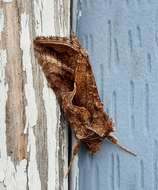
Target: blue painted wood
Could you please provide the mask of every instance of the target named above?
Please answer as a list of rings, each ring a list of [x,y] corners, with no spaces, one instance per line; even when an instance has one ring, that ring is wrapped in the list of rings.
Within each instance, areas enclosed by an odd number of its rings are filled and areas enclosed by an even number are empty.
[[[158,101],[158,0],[78,0],[77,17],[77,32],[82,42],[89,52],[101,98],[104,104],[106,110],[115,121],[118,132],[115,133],[122,143],[139,154],[136,158],[122,151],[115,146],[105,141],[100,151],[92,157],[83,147],[79,155],[79,167],[80,171],[79,184],[80,190],[158,190],[158,107],[157,109]]]

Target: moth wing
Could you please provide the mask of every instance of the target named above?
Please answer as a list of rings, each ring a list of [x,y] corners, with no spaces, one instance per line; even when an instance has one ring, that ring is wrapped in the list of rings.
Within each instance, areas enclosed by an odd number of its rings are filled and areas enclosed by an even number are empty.
[[[104,112],[103,111],[103,106],[100,100],[96,85],[95,80],[87,53],[82,49],[78,40],[76,36],[71,36],[71,38],[70,39],[63,37],[38,37],[34,40],[34,44],[36,48],[40,48],[41,52],[43,48],[44,49],[48,50],[51,55],[51,52],[55,54],[56,55],[56,59],[61,61],[61,65],[66,64],[64,65],[70,68],[71,68],[74,73],[74,79],[76,83],[76,93],[74,99],[74,103],[80,110],[79,106],[84,108],[90,113],[91,117],[91,131],[93,131],[99,135],[100,136],[104,136],[110,130],[111,130],[110,126],[106,124],[106,116]],[[87,131],[89,130],[87,126]],[[76,61],[77,58],[77,63]]]
[[[41,37],[36,37],[36,39],[34,41],[34,45],[37,46],[42,46],[46,48],[49,48],[53,50],[57,53],[61,54],[66,53],[71,56],[72,55],[78,53],[81,47],[79,41],[76,36],[72,35],[70,38],[64,37],[55,37],[49,36],[51,37],[45,37],[39,36]]]
[[[75,76],[75,80],[77,88],[76,93],[76,102],[78,102],[78,105],[86,108],[91,114],[91,124],[90,129],[88,126],[88,128],[97,134],[102,137],[107,135],[110,133],[109,132],[113,131],[112,123],[108,121],[110,121],[107,114],[104,112],[103,105],[101,102],[97,88],[95,80],[88,56],[83,56],[78,65],[76,69]]]
[[[88,110],[84,107],[80,107],[73,104],[73,100],[76,93],[77,87],[76,89],[76,85],[74,82],[74,87],[73,91],[68,92],[64,92],[62,95],[62,107],[67,116],[72,129],[73,129],[74,132],[77,139],[82,140],[87,138],[92,132],[91,130],[87,130],[88,128],[86,126],[90,125],[90,114]]]

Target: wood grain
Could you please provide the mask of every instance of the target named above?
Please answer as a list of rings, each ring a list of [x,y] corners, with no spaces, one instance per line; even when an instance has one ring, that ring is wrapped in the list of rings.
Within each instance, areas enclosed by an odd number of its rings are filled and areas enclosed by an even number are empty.
[[[48,0],[47,2],[40,0],[27,1],[21,0],[0,0],[0,56],[0,90],[1,95],[0,106],[1,110],[0,117],[0,135],[1,139],[0,152],[0,189],[39,189],[43,190],[58,189],[63,190],[68,188],[67,179],[63,178],[64,172],[67,167],[67,132],[60,121],[60,110],[53,93],[49,88],[43,75],[35,60],[33,50],[33,46],[32,42],[34,37],[38,35],[55,35],[68,36],[70,28],[70,4],[69,0],[64,1],[54,0]]]

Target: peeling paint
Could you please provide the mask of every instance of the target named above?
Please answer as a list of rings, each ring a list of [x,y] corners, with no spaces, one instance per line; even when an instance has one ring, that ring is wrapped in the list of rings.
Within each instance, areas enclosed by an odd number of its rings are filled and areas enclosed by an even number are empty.
[[[10,3],[14,0],[3,0],[4,3]]]
[[[28,132],[29,133],[28,140],[28,147],[29,157],[28,162],[29,160],[28,167],[28,184],[29,190],[34,190],[36,189],[41,190],[41,185],[39,173],[37,168],[36,153],[36,148],[35,137],[33,132],[33,128],[29,127]]]
[[[26,178],[25,172],[26,164],[26,160],[23,160],[17,164],[16,169],[14,165],[14,164],[11,160],[11,158],[7,156],[6,143],[6,106],[7,96],[8,86],[5,80],[5,69],[7,62],[7,55],[6,50],[0,50],[0,90],[1,94],[0,103],[1,107],[0,118],[0,162],[0,181],[2,184],[0,185],[3,185],[3,189],[12,190],[25,190]]]
[[[43,77],[44,84],[43,93],[43,99],[45,108],[47,124],[47,136],[48,164],[48,181],[47,186],[48,190],[53,190],[51,189],[57,190],[61,189],[65,190],[68,188],[67,179],[60,181],[59,176],[62,171],[60,171],[59,167],[59,157],[58,152],[59,148],[63,150],[62,154],[63,158],[62,157],[64,164],[60,163],[66,170],[67,166],[67,147],[63,145],[63,147],[59,147],[59,140],[58,136],[59,131],[59,127],[61,127],[58,120],[60,119],[60,113],[57,107],[59,106],[56,103],[56,98],[52,90],[48,88],[47,82],[44,76]],[[63,17],[63,15],[57,15],[60,17],[56,17],[55,13],[59,12],[55,9],[55,5],[56,1],[52,1],[50,0],[46,2],[47,1],[38,0],[40,1],[34,1],[35,26],[35,29],[36,35],[53,35],[57,34],[55,28],[59,27],[58,30],[60,30],[60,34],[63,35],[66,33],[69,33],[69,25],[68,23],[67,30],[66,32],[66,27],[65,25],[60,28],[59,26],[56,26],[60,19],[61,26],[63,24],[61,23],[65,18],[65,20],[68,18]],[[67,139],[65,138],[63,142],[67,145]],[[61,1],[60,0],[60,4],[61,6]],[[63,5],[65,3],[63,2],[62,2]],[[65,1],[66,3],[69,1]],[[66,21],[69,22],[68,20]]]
[[[30,48],[31,44],[29,28],[29,15],[26,15],[25,13],[21,15],[21,31],[20,42],[20,46],[23,52],[22,60],[23,64],[23,69],[26,73],[26,77],[25,92],[26,97],[27,101],[27,105],[25,109],[26,111],[26,124],[25,133],[28,126],[31,127],[35,126],[37,121],[37,110],[35,98],[35,94],[33,86],[33,76],[32,72],[31,55]]]
[[[46,112],[47,120],[47,142],[48,148],[46,149],[50,150],[48,152],[48,190],[57,189],[55,188],[60,189],[56,187],[59,185],[57,184],[56,183],[56,175],[58,163],[56,163],[56,152],[57,146],[56,148],[55,146],[57,145],[56,138],[57,123],[56,106],[56,99],[54,94],[51,89],[48,88],[46,80],[44,79],[43,97],[44,101],[45,108]]]
[[[0,189],[3,190],[7,190],[6,187],[3,182],[0,182]]]
[[[70,15],[65,12],[65,8],[66,10],[70,10],[70,2],[63,0],[57,0],[59,1],[54,1],[54,8],[55,12],[54,10],[55,15],[54,13],[55,25],[55,32],[57,35],[64,36],[69,36],[70,30],[69,17]]]
[[[15,169],[15,167],[13,162],[12,162],[10,157],[9,156],[7,160],[6,171],[4,180],[4,184],[7,188],[7,190],[26,190],[26,184],[27,180],[26,175],[25,173],[27,160],[24,160],[20,161],[20,162],[16,167]]]
[[[27,184],[26,168],[27,164],[27,160],[25,159],[21,161],[20,162],[16,167],[15,173],[16,179],[16,187],[15,189],[21,190],[25,190],[27,186],[26,184]]]
[[[35,90],[33,85],[35,82],[33,77],[32,58],[31,46],[33,33],[29,33],[35,30],[36,35],[55,35],[55,30],[56,24],[55,17],[56,11],[54,8],[54,1],[50,0],[46,1],[40,0],[33,0],[34,10],[30,10],[30,17],[25,13],[21,14],[23,8],[27,9],[31,5],[24,2],[21,3],[21,7],[18,7],[18,13],[14,10],[17,9],[17,4],[11,0],[1,0],[5,3],[14,3],[6,5],[6,9],[0,9],[0,32],[4,32],[4,26],[7,30],[7,33],[9,37],[5,36],[7,42],[4,46],[7,44],[8,58],[7,55],[6,50],[0,50],[0,90],[1,94],[0,105],[1,110],[0,115],[0,190],[25,190],[27,189],[32,190],[36,189],[41,190],[41,184],[37,159],[37,138],[34,134],[34,130],[37,124],[38,112],[36,104]],[[28,154],[28,158],[20,161],[16,161],[7,155],[7,148],[8,142],[6,139],[6,133],[9,137],[11,133],[14,138],[12,131],[8,134],[6,130],[6,104],[8,97],[8,92],[10,89],[9,82],[12,82],[5,72],[6,66],[8,67],[7,74],[10,72],[10,66],[14,68],[12,72],[12,78],[14,78],[14,73],[18,73],[18,76],[14,82],[15,82],[12,87],[20,80],[20,88],[15,89],[19,92],[23,90],[22,83],[24,79],[24,92],[19,93],[19,97],[25,97],[26,102],[23,102],[23,99],[20,100],[21,106],[25,106],[25,112],[22,108],[20,111],[25,114],[24,121],[26,120],[24,132],[22,128],[19,134],[28,134],[28,144],[27,148]],[[68,151],[65,146],[67,139],[63,140],[64,144],[59,147],[58,137],[56,137],[60,123],[58,120],[60,116],[60,112],[57,112],[57,108],[56,99],[52,90],[48,88],[46,80],[44,79],[43,98],[46,115],[46,121],[47,135],[44,137],[47,142],[48,154],[48,173],[47,190],[59,190],[62,186],[62,190],[66,190],[68,186],[67,183],[67,179],[64,179],[64,184],[60,184],[59,177],[61,171],[59,171],[59,158],[57,152],[61,148],[63,158],[60,158],[64,163],[64,167],[67,168],[67,154],[63,154]],[[32,11],[34,11],[35,21],[34,29],[30,29],[32,16],[33,16]],[[12,60],[11,57],[13,53],[13,58],[16,58],[16,68],[12,64]],[[21,67],[21,60],[22,64],[23,73],[25,73],[25,77],[21,75],[21,70],[17,68]],[[67,8],[66,10],[62,8],[63,14],[69,14]],[[61,15],[60,20],[61,24],[63,19],[68,20]],[[9,122],[12,126],[12,117]],[[69,2],[68,1],[64,1],[63,5]],[[63,29],[61,29],[61,34],[64,34]],[[16,111],[13,105],[12,110]],[[66,30],[66,26],[64,25],[64,30]],[[19,144],[23,142],[18,140]],[[20,38],[20,45],[19,42],[19,36]],[[7,21],[5,26],[5,20]],[[3,34],[0,38],[3,38]],[[6,81],[5,77],[8,77]],[[10,97],[10,103],[12,100]],[[21,151],[20,147],[18,151]],[[20,31],[20,37],[19,34],[19,29]],[[15,40],[10,40],[15,38]]]
[[[78,159],[78,155],[76,155],[75,159],[74,159],[71,171],[70,178],[71,179],[70,182],[71,180],[70,186],[70,190],[79,190],[79,174]],[[72,146],[76,143],[75,137],[73,137],[72,140],[73,145]]]
[[[54,189],[55,190],[59,184],[55,182],[58,175],[58,171],[57,168],[58,164],[56,162],[56,151],[57,147],[56,146],[57,142],[56,141],[57,119],[56,110],[56,99],[54,94],[52,90],[48,88],[47,82],[44,76],[43,74],[44,87],[43,90],[43,97],[46,115],[47,125],[47,142],[48,158],[48,176],[47,189],[50,190]],[[44,2],[40,0],[38,2],[34,1],[35,24],[36,31],[36,35],[51,35],[55,34],[54,25],[53,26],[54,20],[53,21],[54,15],[53,11],[54,3],[51,1]],[[50,27],[50,20],[47,18],[52,18],[52,24]]]
[[[18,161],[23,159],[27,157],[27,136],[23,133],[25,125],[25,111],[24,96],[23,87],[22,64],[22,57],[19,45],[20,41],[19,28],[20,30],[20,18],[19,16],[20,12],[20,8],[18,11],[16,2],[14,0],[14,4],[4,5],[5,25],[5,30],[2,36],[2,45],[4,49],[5,47],[7,51],[7,55],[6,76],[6,80],[8,84],[8,90],[6,108],[6,138],[7,152],[8,156],[11,156],[11,159],[14,160],[14,164],[16,165]]]
[[[36,35],[51,35],[55,34],[54,17],[54,1],[50,0],[46,1],[40,0],[38,1],[34,1],[34,5],[35,21]],[[51,22],[50,20],[51,18]]]
[[[28,167],[28,183],[27,181],[30,190],[38,189],[39,190],[41,189],[41,185],[40,181],[39,172],[37,167],[36,152],[36,146],[35,139],[33,131],[33,127],[36,126],[37,118],[37,109],[36,105],[35,94],[33,84],[33,77],[31,59],[31,54],[30,50],[31,44],[29,26],[29,15],[23,14],[21,16],[21,26],[20,45],[21,49],[23,52],[22,60],[23,64],[23,69],[26,74],[25,93],[27,104],[25,109],[26,115],[26,120],[25,133],[28,132],[28,150],[29,154]]]
[[[1,107],[0,116],[0,181],[2,182],[4,180],[6,169],[7,156],[6,149],[6,121],[6,106],[7,96],[8,86],[5,82],[5,69],[7,62],[7,57],[6,50],[0,50],[0,90],[1,94],[0,103]]]
[[[4,16],[3,9],[0,9],[0,32],[2,32],[4,28]]]

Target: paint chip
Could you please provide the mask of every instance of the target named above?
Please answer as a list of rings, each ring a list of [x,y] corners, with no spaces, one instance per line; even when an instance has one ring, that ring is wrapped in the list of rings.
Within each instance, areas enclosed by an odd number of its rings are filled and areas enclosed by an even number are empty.
[[[4,28],[4,14],[2,9],[0,9],[0,32],[2,32]]]
[[[3,0],[3,2],[8,3],[12,2],[12,0]]]

